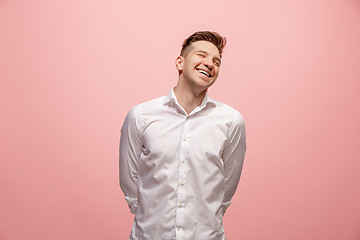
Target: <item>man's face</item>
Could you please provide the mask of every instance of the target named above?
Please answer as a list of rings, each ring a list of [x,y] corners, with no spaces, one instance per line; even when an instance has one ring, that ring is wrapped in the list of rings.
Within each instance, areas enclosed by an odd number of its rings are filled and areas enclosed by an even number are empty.
[[[202,91],[205,90],[213,84],[216,80],[218,76],[221,60],[219,51],[216,46],[212,43],[207,41],[198,41],[191,44],[185,51],[184,56],[179,56],[176,62],[176,65],[179,71],[181,71],[182,78],[192,87]]]

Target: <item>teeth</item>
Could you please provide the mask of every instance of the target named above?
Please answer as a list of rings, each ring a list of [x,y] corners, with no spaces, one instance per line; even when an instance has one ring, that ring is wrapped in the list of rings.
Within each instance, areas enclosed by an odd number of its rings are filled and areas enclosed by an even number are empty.
[[[207,72],[202,70],[198,70],[199,72],[207,76],[207,77],[211,77],[210,76]]]

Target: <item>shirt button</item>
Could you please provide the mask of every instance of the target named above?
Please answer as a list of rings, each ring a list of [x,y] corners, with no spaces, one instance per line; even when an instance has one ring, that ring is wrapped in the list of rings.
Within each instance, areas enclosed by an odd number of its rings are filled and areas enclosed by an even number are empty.
[[[184,186],[184,182],[182,180],[180,183],[181,186]]]
[[[184,207],[183,206],[180,202],[179,207],[180,208]]]
[[[187,138],[184,138],[183,141],[187,141]]]
[[[178,225],[176,228],[179,232],[180,228]]]
[[[185,163],[185,160],[183,159],[180,161],[183,163]]]

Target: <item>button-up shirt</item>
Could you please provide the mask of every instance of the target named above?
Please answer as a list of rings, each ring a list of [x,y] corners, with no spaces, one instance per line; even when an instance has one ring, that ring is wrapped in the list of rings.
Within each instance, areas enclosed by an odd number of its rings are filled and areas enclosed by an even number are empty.
[[[188,115],[178,101],[172,89],[168,95],[137,105],[130,110],[125,120],[121,131],[120,148],[120,185],[131,212],[136,215],[130,236],[130,240],[224,240],[225,236],[222,219],[226,209],[231,203],[231,199],[237,187],[242,169],[246,145],[244,120],[241,114],[236,110],[205,95],[201,104]]]

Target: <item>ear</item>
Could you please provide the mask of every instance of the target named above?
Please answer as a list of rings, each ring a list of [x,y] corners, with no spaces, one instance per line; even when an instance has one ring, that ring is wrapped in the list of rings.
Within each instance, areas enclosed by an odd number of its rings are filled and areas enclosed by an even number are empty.
[[[184,58],[182,56],[178,56],[175,61],[176,67],[178,70],[178,71],[182,71],[183,69],[183,64]]]

